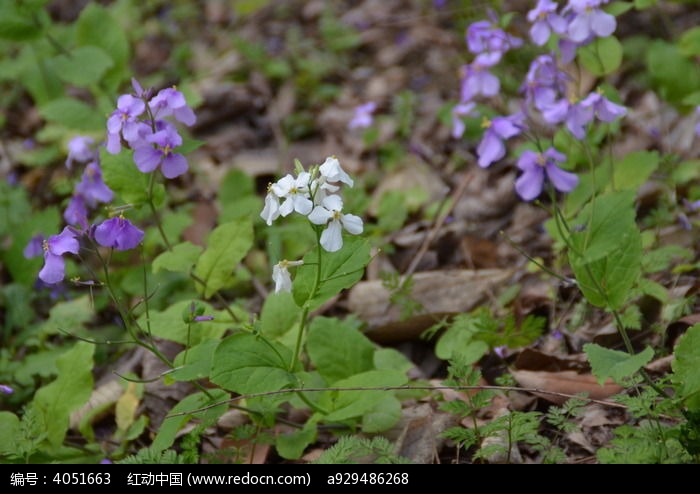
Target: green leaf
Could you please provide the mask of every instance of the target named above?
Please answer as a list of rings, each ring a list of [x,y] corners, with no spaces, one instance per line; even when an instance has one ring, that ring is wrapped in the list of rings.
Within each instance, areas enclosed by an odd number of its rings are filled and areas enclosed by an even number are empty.
[[[377,433],[385,431],[393,427],[400,420],[402,408],[401,403],[394,395],[385,395],[374,407],[363,415],[362,420],[362,430],[366,433]]]
[[[295,301],[300,307],[307,305],[310,310],[317,308],[329,299],[338,294],[344,289],[349,288],[362,278],[365,266],[370,262],[370,246],[366,240],[356,237],[345,237],[343,246],[339,251],[332,253],[322,251],[322,260],[321,281],[314,297],[311,293],[315,282],[319,245],[304,257],[304,265],[298,267],[296,276],[293,285],[293,293]]]
[[[292,352],[284,346],[274,342],[269,342],[260,337],[250,334],[236,334],[226,338],[220,343],[215,352],[211,372],[211,381],[227,390],[236,392],[240,394],[248,394],[280,390],[290,386],[295,382],[294,375],[287,371],[292,358]]]
[[[641,235],[635,221],[635,211],[633,205],[634,191],[621,191],[598,196],[584,208],[573,223],[574,232],[570,235],[573,248],[569,252],[571,265],[582,292],[591,304],[601,307],[620,308],[631,295],[630,291],[641,274],[642,248]]]
[[[276,447],[277,451],[281,457],[290,460],[296,460],[300,458],[307,447],[311,444],[316,441],[317,433],[317,428],[315,423],[308,421],[303,429],[288,433],[279,435],[276,439]]]
[[[67,97],[63,97],[47,102],[39,107],[39,112],[43,118],[50,122],[60,124],[70,129],[85,131],[92,131],[104,128],[105,123],[104,120],[95,109],[83,102],[74,98]]]
[[[624,379],[630,377],[638,371],[653,358],[654,352],[652,348],[648,347],[643,351],[635,355],[631,355],[625,352],[608,349],[596,344],[586,344],[583,348],[587,355],[592,368],[592,371],[601,387],[608,378],[612,378],[616,383],[623,383]]]
[[[608,13],[616,17],[634,8],[632,2],[624,1],[615,1],[606,6],[604,10]]]
[[[219,343],[219,340],[210,339],[192,347],[188,350],[183,351],[174,359],[174,367],[183,367],[168,374],[168,378],[172,378],[176,381],[189,381],[208,377],[211,369],[214,352]],[[185,364],[185,355],[187,359]]]
[[[98,83],[108,69],[114,66],[114,62],[104,50],[95,46],[83,46],[73,50],[68,54],[57,55],[53,60],[53,68],[61,79],[66,82],[78,86],[86,86]]]
[[[572,225],[576,229],[581,229],[572,233],[571,240],[577,253],[581,256],[583,262],[591,262],[604,257],[614,250],[619,249],[627,240],[622,236],[631,234],[631,230],[636,230],[634,203],[634,193],[630,191],[608,193],[598,196],[582,210]]]
[[[627,154],[621,161],[615,162],[613,176],[616,189],[621,190],[636,190],[647,181],[653,172],[658,168],[660,160],[659,155],[657,151],[638,151]]]
[[[76,41],[79,46],[95,46],[105,51],[115,64],[104,75],[103,79],[114,92],[127,75],[127,65],[130,57],[129,42],[125,30],[113,17],[108,9],[96,3],[92,2],[83,9],[76,23]]]
[[[4,1],[0,3],[0,39],[4,39],[14,41],[25,41],[38,38],[42,32],[42,28],[40,24],[35,23],[32,18],[31,13],[15,2]]]
[[[375,348],[371,341],[357,330],[353,324],[333,318],[315,317],[309,328],[306,345],[310,360],[324,379],[331,384],[336,381],[373,369],[373,357]]]
[[[654,87],[660,92],[661,97],[673,103],[679,103],[687,96],[696,91],[700,90],[700,67],[694,62],[685,57],[677,45],[658,40],[653,42],[647,51],[646,56],[647,67]]]
[[[330,412],[324,419],[329,422],[336,421],[342,421],[363,415],[376,407],[390,391],[382,390],[363,390],[349,391],[328,391],[323,394],[321,401],[323,407]],[[404,385],[407,381],[405,374],[396,371],[374,370],[352,376],[334,383],[335,387],[341,388],[364,387],[391,387]]]
[[[112,155],[103,148],[100,151],[101,164],[103,179],[107,186],[120,196],[124,203],[137,205],[147,201],[148,195],[148,175],[140,172],[134,163],[130,152],[124,151],[116,155]]]
[[[172,247],[172,250],[163,252],[153,260],[152,267],[153,274],[162,270],[188,274],[196,262],[202,251],[202,247],[193,244],[189,242],[183,242]]]
[[[153,336],[180,343],[184,345],[188,343],[188,325],[183,319],[182,314],[189,309],[191,302],[186,300],[174,304],[163,311],[149,310],[150,319],[149,321],[144,313],[139,319],[140,326],[145,329],[150,327],[150,332]],[[204,315],[214,315],[214,320],[191,323],[189,343],[195,345],[209,339],[219,339],[230,326],[232,322],[230,316],[224,311],[216,311],[209,304],[199,303],[205,307]]]
[[[213,424],[216,420],[228,410],[228,406],[225,402],[220,405],[200,411],[195,411],[229,399],[230,395],[224,391],[219,389],[212,389],[208,390],[209,396],[204,393],[196,393],[188,396],[181,401],[174,407],[169,412],[170,417],[165,418],[159,428],[156,436],[151,445],[151,449],[160,452],[172,446],[179,431],[192,419],[197,419],[200,424],[205,426]],[[185,412],[185,415],[173,416]]]
[[[41,326],[41,332],[46,335],[58,334],[62,331],[74,334],[83,328],[84,324],[91,320],[94,316],[94,311],[93,302],[88,294],[73,300],[59,302],[50,309],[48,320]]]
[[[274,339],[288,332],[299,320],[301,314],[301,310],[294,301],[291,293],[287,292],[271,293],[265,300],[260,316],[260,322],[263,335]]]
[[[689,57],[700,55],[700,27],[695,27],[688,30],[683,34],[678,42],[678,46],[682,54]]]
[[[650,8],[656,5],[658,1],[659,0],[634,0],[634,5],[637,10],[642,10]]]
[[[219,290],[230,285],[234,278],[234,270],[253,245],[253,229],[250,219],[242,218],[220,225],[208,236],[207,247],[197,262],[194,272],[204,283],[204,287],[198,283],[197,288],[207,299]]]
[[[690,411],[696,412],[700,411],[700,324],[696,324],[687,330],[685,334],[680,338],[675,348],[674,359],[672,365],[673,372],[672,381],[677,387],[678,396],[683,400]]]
[[[652,280],[646,278],[642,278],[638,281],[639,287],[643,294],[648,295],[655,298],[660,302],[664,303],[668,302],[668,292],[664,286]]]
[[[623,49],[621,44],[614,35],[604,38],[597,38],[589,45],[579,48],[578,55],[580,61],[586,69],[594,75],[599,76],[610,74],[619,68],[621,64],[623,56]]]
[[[84,342],[76,342],[73,348],[57,359],[58,377],[54,381],[38,390],[32,403],[35,410],[42,416],[47,433],[47,438],[51,446],[55,448],[60,446],[68,429],[70,413],[82,406],[91,396],[93,381],[92,374],[94,345]]]
[[[392,370],[407,373],[414,365],[404,354],[393,348],[380,348],[375,351],[373,358],[374,367],[378,370]]]
[[[671,176],[674,182],[681,185],[700,178],[700,160],[690,160],[682,162],[675,166],[671,173]],[[700,105],[700,99],[697,104]]]
[[[229,221],[237,218],[248,217],[259,218],[259,214],[263,207],[262,200],[255,192],[255,180],[243,171],[234,169],[227,174],[222,183],[218,193],[218,199],[220,206],[220,221]]]
[[[0,457],[4,455],[8,455],[16,453],[15,438],[18,432],[19,432],[20,422],[19,418],[14,414],[8,411],[0,411]]]
[[[640,232],[635,228],[621,233],[617,236],[622,245],[615,250],[608,253],[606,257],[592,262],[587,262],[570,252],[571,265],[579,285],[585,297],[592,305],[614,309],[619,309],[626,303],[632,294],[630,290],[635,285],[641,274],[642,248]]]

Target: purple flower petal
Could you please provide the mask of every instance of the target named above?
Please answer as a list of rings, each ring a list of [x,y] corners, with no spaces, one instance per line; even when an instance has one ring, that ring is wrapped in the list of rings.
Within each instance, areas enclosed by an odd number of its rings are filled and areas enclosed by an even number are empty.
[[[505,156],[505,147],[502,141],[491,129],[487,129],[477,148],[478,161],[478,165],[483,168],[487,168],[494,162],[499,160]]]
[[[53,254],[46,250],[44,254],[45,263],[38,276],[40,280],[47,284],[56,284],[63,280],[65,275],[65,263],[62,256]]]
[[[521,198],[526,201],[530,201],[539,196],[542,191],[544,179],[544,171],[541,166],[537,166],[526,171],[516,180],[515,185],[516,191]]]
[[[102,246],[114,248],[117,250],[127,250],[135,248],[143,239],[144,232],[132,225],[129,220],[122,217],[116,217],[105,221],[96,227],[94,234],[95,240]]]
[[[577,175],[573,173],[565,171],[548,161],[546,165],[546,171],[548,179],[551,181],[555,188],[561,192],[570,192],[578,185],[579,179]]]
[[[23,256],[27,259],[29,259],[40,256],[44,253],[43,248],[44,236],[41,234],[37,234],[31,238],[26,246],[23,251]]]
[[[144,173],[149,173],[155,170],[160,163],[163,156],[162,151],[155,149],[151,146],[147,146],[138,147],[134,152],[133,158],[136,165],[139,170]]]
[[[187,172],[188,168],[188,164],[186,158],[182,154],[172,153],[165,156],[161,167],[161,171],[166,178],[171,179],[179,176]]]
[[[66,226],[60,234],[49,237],[47,243],[48,249],[52,254],[60,256],[66,253],[78,254],[79,250],[79,243],[74,232],[70,227]]]
[[[614,16],[598,9],[594,9],[590,15],[590,22],[591,30],[599,37],[608,37],[616,30],[616,20]]]

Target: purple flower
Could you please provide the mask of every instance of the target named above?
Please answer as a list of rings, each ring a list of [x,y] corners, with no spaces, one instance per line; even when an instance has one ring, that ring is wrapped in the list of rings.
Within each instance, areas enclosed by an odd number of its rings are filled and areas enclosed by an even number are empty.
[[[475,103],[471,102],[458,103],[451,111],[452,119],[452,136],[455,138],[460,138],[463,134],[465,130],[465,124],[462,117],[469,116],[477,116],[478,114],[474,111]]]
[[[700,136],[700,122],[698,122],[695,127],[695,132],[697,136]],[[700,106],[697,106],[695,112],[696,110],[696,114],[700,115]]]
[[[485,54],[477,55],[475,61],[462,67],[461,90],[460,101],[468,101],[481,94],[487,97],[495,96],[500,89],[500,80],[490,72],[489,68],[495,65],[498,61],[498,57],[491,53]]]
[[[110,203],[115,193],[103,182],[101,170],[97,162],[93,162],[87,165],[83,173],[81,182],[76,187],[75,193],[84,198],[88,206],[94,207],[99,203]]]
[[[113,248],[117,250],[127,250],[135,248],[144,238],[144,232],[136,227],[128,220],[120,216],[105,221],[96,227],[94,233],[94,238],[101,246]]]
[[[45,239],[42,234],[38,234],[33,236],[25,247],[23,251],[23,256],[28,259],[41,256],[43,253],[43,244]]]
[[[626,115],[627,111],[625,107],[614,103],[607,99],[601,91],[596,91],[589,94],[580,104],[583,107],[592,109],[596,118],[601,121],[608,123]]]
[[[177,120],[188,126],[193,125],[196,121],[196,117],[193,111],[187,104],[185,97],[181,92],[174,88],[166,88],[158,92],[150,101],[149,105],[154,116],[160,118],[172,115]]]
[[[532,103],[540,111],[554,104],[558,96],[564,93],[566,89],[566,82],[569,78],[566,73],[558,69],[555,59],[552,55],[546,54],[537,57],[533,60],[526,76],[526,80],[520,90],[525,93],[525,98],[527,103]]]
[[[574,13],[569,23],[567,33],[571,41],[578,43],[582,42],[591,36],[606,37],[611,35],[616,30],[616,20],[614,16],[603,11],[599,8],[601,4],[601,0],[570,0],[567,9]]]
[[[84,197],[76,194],[70,200],[64,212],[64,220],[70,225],[79,225],[83,230],[87,229],[88,225],[87,217],[88,213]]]
[[[561,100],[543,109],[542,113],[545,121],[551,125],[555,125],[564,121],[567,128],[576,138],[581,139],[585,138],[586,126],[594,117],[594,111],[592,107],[583,105],[574,99],[570,100],[563,97]]]
[[[524,151],[516,164],[524,173],[516,180],[515,187],[518,194],[524,201],[530,201],[539,196],[542,191],[544,182],[546,176],[556,189],[562,192],[569,192],[577,186],[579,178],[575,174],[562,170],[557,164],[566,161],[566,156],[553,148],[550,148],[542,154],[529,150]]]
[[[503,346],[498,346],[493,349],[495,354],[500,358],[502,359],[506,357],[506,355],[508,348],[506,345],[501,345]]]
[[[107,151],[113,154],[118,154],[121,149],[121,140],[122,136],[127,142],[137,141],[140,137],[138,116],[142,114],[145,110],[145,103],[131,95],[127,94],[119,96],[117,104],[117,108],[109,117],[107,123],[108,132],[107,141]]]
[[[60,234],[51,236],[43,245],[45,263],[43,268],[39,273],[39,278],[44,282],[48,284],[54,284],[62,281],[65,275],[65,262],[62,255],[66,253],[78,254],[79,248],[79,243],[73,230],[69,227],[65,227]]]
[[[164,125],[162,129],[153,134],[146,137],[147,144],[142,145],[136,148],[134,152],[134,160],[139,170],[144,173],[149,173],[155,170],[160,165],[161,171],[166,178],[175,178],[185,173],[188,169],[188,165],[185,157],[181,154],[173,152],[173,149],[182,144],[182,139],[175,129],[173,125]],[[155,147],[149,144],[155,144]]]
[[[106,458],[104,458],[98,463],[101,464],[111,464],[113,463],[110,459]]]
[[[567,29],[567,23],[565,19],[556,13],[557,7],[557,3],[551,0],[539,0],[535,8],[529,11],[527,15],[527,20],[533,24],[530,30],[530,34],[531,38],[536,45],[541,46],[547,42],[552,32],[560,35],[565,33]]]
[[[8,395],[15,393],[13,388],[9,386],[4,384],[0,384],[0,393]]]
[[[349,129],[362,128],[366,128],[372,125],[373,121],[373,113],[376,109],[376,103],[372,102],[367,103],[356,107],[354,115],[348,126]]]
[[[214,320],[214,316],[208,315],[201,315],[199,316],[195,316],[193,320],[195,322],[203,322],[210,321]]]
[[[92,138],[84,136],[76,136],[68,142],[68,156],[65,165],[69,170],[72,166],[73,162],[83,163],[95,160],[98,158],[98,154],[95,148],[95,143]]]
[[[482,127],[486,129],[481,141],[477,147],[478,165],[483,168],[489,167],[492,163],[501,159],[505,156],[506,152],[504,141],[521,133],[523,122],[523,115],[521,113],[505,117],[497,117],[491,120],[485,117],[482,123]]]
[[[503,54],[512,48],[516,48],[522,45],[521,39],[508,34],[488,21],[478,21],[470,25],[467,30],[466,37],[467,46],[472,53],[477,54],[488,52],[497,55],[498,61]]]

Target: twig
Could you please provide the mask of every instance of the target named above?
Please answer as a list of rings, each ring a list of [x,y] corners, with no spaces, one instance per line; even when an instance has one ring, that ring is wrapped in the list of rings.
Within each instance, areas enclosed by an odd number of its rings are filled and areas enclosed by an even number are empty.
[[[445,211],[438,216],[433,226],[424,239],[422,244],[413,260],[403,275],[408,277],[415,271],[420,262],[442,227],[446,219],[454,208],[461,197],[465,192],[466,188],[473,178],[472,174],[466,174],[461,182],[451,195],[450,200],[451,203]]]

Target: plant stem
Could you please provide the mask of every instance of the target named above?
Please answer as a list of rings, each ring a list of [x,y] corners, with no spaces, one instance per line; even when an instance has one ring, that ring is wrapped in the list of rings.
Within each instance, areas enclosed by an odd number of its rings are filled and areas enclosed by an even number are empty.
[[[148,189],[148,196],[147,201],[150,208],[158,230],[162,239],[164,242],[168,251],[172,251],[172,247],[166,235],[161,222],[160,216],[155,206],[153,198],[153,190],[155,183],[155,172],[150,174]]]
[[[301,321],[296,340],[295,349],[290,364],[289,371],[292,373],[299,359],[304,332],[308,323],[309,305],[314,298],[320,285],[322,265],[322,251],[323,249],[320,243],[321,229],[315,226],[314,227],[317,239],[317,255],[316,274],[313,287],[305,304],[303,309]]]

